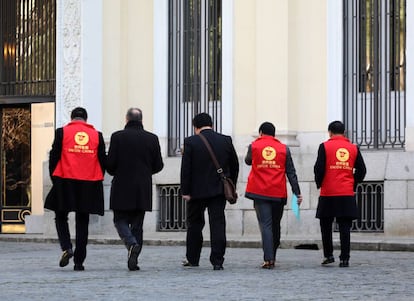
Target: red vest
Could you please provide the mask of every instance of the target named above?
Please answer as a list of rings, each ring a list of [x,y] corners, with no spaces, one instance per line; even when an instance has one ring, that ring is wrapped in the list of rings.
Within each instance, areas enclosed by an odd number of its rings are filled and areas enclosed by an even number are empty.
[[[69,179],[93,181],[103,180],[103,173],[98,158],[99,135],[92,125],[82,121],[74,120],[64,127],[63,128],[63,136],[61,157],[53,173],[53,176]]]
[[[285,170],[286,162],[286,146],[272,136],[265,135],[260,137],[253,142],[251,147],[252,155],[252,167],[248,179],[246,190],[246,192],[268,197],[281,198],[286,198],[287,194]]]
[[[348,139],[342,136],[334,136],[324,143],[325,152],[326,156],[325,171],[320,193],[321,196],[354,196],[354,181],[353,170],[358,151],[356,146],[354,144],[350,143]]]

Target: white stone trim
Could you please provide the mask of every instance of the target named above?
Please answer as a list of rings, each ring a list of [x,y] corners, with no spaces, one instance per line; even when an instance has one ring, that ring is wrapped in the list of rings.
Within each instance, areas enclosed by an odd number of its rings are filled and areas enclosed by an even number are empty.
[[[57,66],[56,85],[57,89],[56,102],[56,127],[62,126],[70,120],[70,111],[75,107],[81,105],[81,17],[81,0],[62,0],[57,2],[57,49],[56,54]]]
[[[233,133],[234,92],[233,81],[233,73],[234,55],[233,50],[234,28],[234,0],[226,0],[222,2],[222,43],[223,47],[222,52],[222,120],[222,130],[223,134],[232,135]]]
[[[154,73],[153,84],[154,82],[153,93],[154,97],[153,102],[154,106],[153,115],[154,125],[153,123],[154,132],[161,137],[166,139],[168,135],[168,0],[153,0],[154,14],[153,23],[154,29]]]
[[[63,58],[62,33],[61,35],[62,29],[62,16],[63,12],[62,5],[63,0],[57,0],[56,3],[56,88],[55,111],[55,117],[56,119],[55,126],[58,127],[62,125],[61,110],[62,97],[63,69]]]
[[[84,106],[88,111],[89,116],[88,121],[100,129],[102,125],[103,85],[102,71],[103,57],[102,37],[103,23],[103,4],[102,0],[86,0],[82,1],[78,0],[57,1],[57,41],[56,58],[57,62],[56,87],[56,126],[59,127],[67,123],[70,119],[70,113],[73,108],[77,106]]]
[[[327,123],[328,123],[334,120],[343,120],[343,71],[343,31],[342,0],[327,0],[327,69]]]
[[[83,0],[81,7],[81,22],[82,26],[81,31],[81,72],[80,76],[81,84],[81,104],[88,110],[88,122],[92,124],[99,130],[102,128],[102,116],[103,94],[103,6],[103,0]]]

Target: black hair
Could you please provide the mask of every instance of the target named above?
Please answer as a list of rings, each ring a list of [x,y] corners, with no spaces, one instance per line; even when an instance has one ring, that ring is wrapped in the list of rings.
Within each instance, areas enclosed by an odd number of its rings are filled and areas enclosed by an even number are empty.
[[[201,128],[205,126],[209,126],[212,127],[212,119],[210,115],[206,113],[201,113],[199,114],[198,114],[194,117],[192,122],[194,127],[197,128]]]
[[[259,134],[261,131],[261,133],[266,135],[275,136],[275,127],[272,123],[268,122],[265,122],[261,124],[259,128]]]
[[[126,119],[129,121],[135,121],[142,122],[142,113],[141,109],[137,108],[129,108],[126,115]]]
[[[342,136],[345,132],[345,125],[340,121],[334,121],[330,123],[328,127],[328,131],[329,131],[333,134],[342,134]]]
[[[86,121],[88,117],[87,110],[82,107],[77,107],[73,109],[71,113],[71,119],[82,119]]]

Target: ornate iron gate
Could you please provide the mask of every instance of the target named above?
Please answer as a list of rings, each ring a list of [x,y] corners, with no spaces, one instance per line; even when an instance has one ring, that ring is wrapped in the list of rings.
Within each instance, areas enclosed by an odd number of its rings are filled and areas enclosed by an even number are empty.
[[[25,233],[25,228],[24,223],[26,215],[31,213],[31,122],[30,105],[23,107],[5,107],[0,109],[1,135],[0,151],[1,155],[0,168],[1,166],[1,198],[0,202],[1,222],[1,233]]]

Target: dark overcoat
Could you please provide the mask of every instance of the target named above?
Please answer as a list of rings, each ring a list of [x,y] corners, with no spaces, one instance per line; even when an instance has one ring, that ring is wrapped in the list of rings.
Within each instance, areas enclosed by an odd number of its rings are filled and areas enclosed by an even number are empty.
[[[137,210],[152,211],[152,175],[162,170],[163,166],[163,162],[158,137],[154,134],[144,130],[141,122],[129,121],[123,130],[118,131],[112,134],[107,158],[107,163],[106,167],[109,174],[113,175],[110,197],[110,208],[113,210]]]
[[[104,202],[103,185],[102,181],[88,181],[68,179],[52,176],[53,173],[61,157],[63,137],[63,128],[58,128],[55,132],[55,136],[49,156],[49,172],[53,185],[46,198],[44,207],[51,210],[55,211],[72,212],[70,211],[104,215]],[[104,174],[105,171],[105,161],[106,157],[104,140],[101,132],[98,132],[99,141],[98,150],[97,149],[99,163]]]
[[[181,167],[181,189],[182,195],[191,195],[191,199],[203,199],[217,196],[224,195],[222,182],[220,177],[209,153],[204,143],[198,135],[194,135],[184,140],[184,150]],[[216,132],[211,129],[205,129],[201,132],[208,141],[216,156],[217,160],[221,166],[226,176],[231,178],[236,186],[239,170],[239,166],[238,157],[233,145],[231,137]]]

